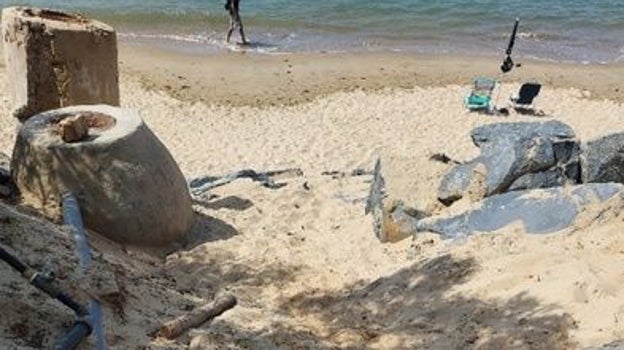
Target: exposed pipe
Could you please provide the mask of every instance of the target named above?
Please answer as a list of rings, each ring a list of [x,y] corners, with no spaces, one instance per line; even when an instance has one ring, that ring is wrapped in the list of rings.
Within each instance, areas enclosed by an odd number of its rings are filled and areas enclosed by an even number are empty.
[[[89,321],[81,320],[77,320],[73,327],[65,334],[61,338],[57,343],[54,348],[54,350],[72,350],[78,347],[79,344],[87,337],[91,334],[92,328]]]
[[[72,231],[76,244],[76,252],[82,272],[86,274],[90,266],[91,260],[90,251],[78,202],[75,196],[69,192],[62,194],[62,203],[64,222]],[[97,350],[105,350],[107,349],[102,318],[101,304],[96,300],[92,300],[89,304],[89,311],[86,320],[78,321],[70,331],[60,340],[58,349],[72,349],[80,343],[89,334],[85,332],[84,323],[93,328]]]
[[[62,207],[64,223],[71,228],[74,238],[76,246],[76,251],[81,269],[85,274],[88,270],[91,263],[91,258],[90,251],[78,202],[76,198],[70,193],[68,192],[62,195]]]
[[[0,259],[7,263],[16,270],[34,286],[65,305],[71,309],[80,317],[87,316],[87,311],[85,307],[75,300],[67,293],[54,283],[54,276],[40,272],[34,270],[28,266],[16,257],[8,252],[4,248],[0,247]]]

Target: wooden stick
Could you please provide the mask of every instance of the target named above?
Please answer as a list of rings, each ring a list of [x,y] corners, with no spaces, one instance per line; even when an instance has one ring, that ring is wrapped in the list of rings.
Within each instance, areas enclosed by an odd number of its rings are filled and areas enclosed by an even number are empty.
[[[179,317],[162,325],[155,334],[156,337],[161,337],[172,340],[178,337],[189,329],[197,327],[209,321],[222,314],[226,311],[234,307],[237,303],[237,299],[232,295],[229,294],[217,299],[213,302],[202,306],[185,315]]]

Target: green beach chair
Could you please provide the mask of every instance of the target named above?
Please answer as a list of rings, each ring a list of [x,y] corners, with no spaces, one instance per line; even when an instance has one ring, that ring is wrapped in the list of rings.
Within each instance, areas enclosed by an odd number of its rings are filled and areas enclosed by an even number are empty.
[[[492,111],[492,94],[497,84],[496,80],[489,78],[481,77],[474,80],[473,88],[470,94],[465,98],[464,103],[466,108],[472,111]]]

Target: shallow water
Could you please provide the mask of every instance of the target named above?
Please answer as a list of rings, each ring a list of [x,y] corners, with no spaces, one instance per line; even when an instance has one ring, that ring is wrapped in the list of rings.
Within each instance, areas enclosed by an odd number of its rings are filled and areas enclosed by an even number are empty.
[[[298,0],[241,0],[241,9],[248,36],[256,45],[252,49],[261,52],[324,51],[400,51],[434,53],[503,53],[515,18],[521,17],[520,34],[514,50],[516,54],[546,59],[585,62],[609,62],[624,61],[624,0],[561,0],[557,1],[485,0],[326,0],[320,1]],[[216,51],[230,48],[223,44],[223,35],[227,27],[228,16],[223,7],[223,0],[132,0],[12,1],[0,0],[1,5],[23,4],[79,10],[118,27],[122,40],[147,41],[187,49]]]

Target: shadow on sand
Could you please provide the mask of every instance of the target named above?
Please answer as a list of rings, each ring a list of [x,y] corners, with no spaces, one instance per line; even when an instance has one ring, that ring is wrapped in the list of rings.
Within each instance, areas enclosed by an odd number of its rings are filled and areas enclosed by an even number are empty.
[[[569,349],[572,345],[567,332],[576,325],[573,319],[568,315],[557,313],[556,305],[542,305],[535,299],[523,293],[507,300],[483,300],[451,292],[453,287],[467,282],[478,267],[474,258],[457,259],[449,254],[422,263],[418,263],[370,283],[359,283],[343,291],[333,293],[317,292],[303,293],[288,300],[283,306],[284,311],[294,315],[313,315],[324,323],[331,343],[347,339],[348,348],[359,349],[366,348],[384,338],[381,347],[432,349],[501,349],[505,348],[524,349]]]
[[[284,301],[281,307],[282,315],[291,318],[290,322],[273,321],[271,325],[260,331],[252,332],[242,330],[224,321],[219,321],[198,334],[198,344],[235,344],[247,349],[364,349],[381,348],[404,349],[570,349],[575,345],[569,338],[569,330],[576,327],[576,323],[569,315],[560,313],[555,305],[542,305],[534,298],[522,293],[506,300],[482,300],[474,297],[453,293],[453,287],[468,282],[479,266],[473,258],[457,259],[449,254],[399,270],[395,273],[371,282],[361,282],[338,292],[308,291]],[[315,328],[301,323],[295,327],[293,320],[314,320]]]

